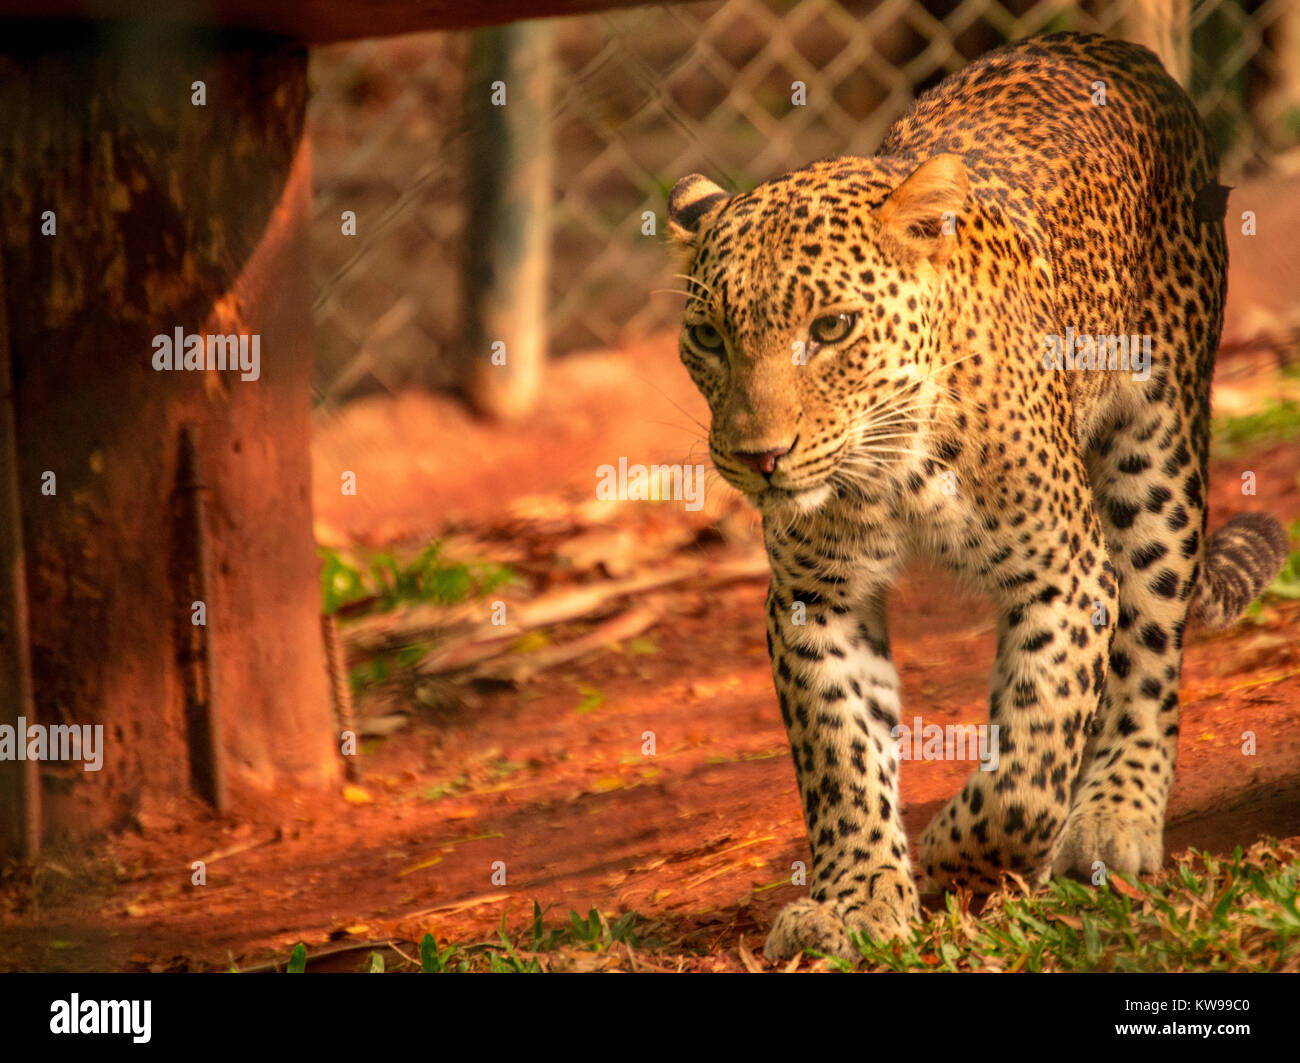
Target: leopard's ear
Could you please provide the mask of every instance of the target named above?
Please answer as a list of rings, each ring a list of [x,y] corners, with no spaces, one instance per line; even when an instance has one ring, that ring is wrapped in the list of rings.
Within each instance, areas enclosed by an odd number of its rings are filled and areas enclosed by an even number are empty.
[[[955,248],[957,227],[968,192],[969,183],[963,159],[955,154],[940,154],[922,164],[901,184],[874,213],[885,230],[905,247],[919,252],[938,269],[942,267]]]
[[[668,198],[667,211],[669,236],[674,243],[684,250],[692,250],[716,213],[730,198],[722,188],[700,174],[691,174],[677,181]]]

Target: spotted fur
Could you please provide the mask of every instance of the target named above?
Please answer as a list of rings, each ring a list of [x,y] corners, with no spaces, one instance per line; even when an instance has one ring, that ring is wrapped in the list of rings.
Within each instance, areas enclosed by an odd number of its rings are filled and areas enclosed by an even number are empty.
[[[682,179],[669,197],[669,228],[690,266],[681,357],[711,407],[710,454],[719,471],[760,507],[772,573],[766,622],[777,697],[790,740],[813,857],[809,895],[781,911],[766,942],[773,959],[809,947],[850,956],[848,929],[895,937],[917,911],[917,889],[899,812],[898,755],[892,729],[900,719],[899,679],[891,661],[884,606],[890,586],[912,556],[931,556],[992,598],[1001,617],[988,718],[1000,727],[998,770],[975,773],[919,839],[920,867],[928,888],[992,888],[1006,869],[1037,877],[1104,866],[1133,873],[1157,867],[1177,744],[1179,671],[1188,610],[1210,625],[1228,623],[1281,567],[1287,541],[1273,518],[1251,514],[1205,540],[1209,391],[1225,293],[1224,195],[1208,134],[1187,97],[1145,48],[1096,36],[1056,34],[1023,41],[983,57],[926,94],[889,130],[878,156],[826,159],[733,197],[699,174]],[[1068,332],[1089,336],[1151,336],[1150,379],[1118,367],[1061,371],[1044,365],[1045,343]]]

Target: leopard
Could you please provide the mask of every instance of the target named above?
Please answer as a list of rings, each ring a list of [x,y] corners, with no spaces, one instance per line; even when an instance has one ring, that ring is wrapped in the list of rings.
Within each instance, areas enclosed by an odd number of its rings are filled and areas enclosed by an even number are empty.
[[[924,93],[889,127],[875,156],[831,156],[736,193],[695,172],[677,181],[666,198],[667,235],[684,272],[679,358],[709,407],[708,450],[714,469],[758,510],[770,573],[765,626],[776,698],[791,750],[812,861],[805,869],[808,892],[776,913],[764,949],[772,962],[810,951],[855,960],[862,942],[906,938],[925,897],[960,890],[989,895],[1015,874],[1024,881],[1158,870],[1179,734],[1179,682],[1188,623],[1220,629],[1233,621],[1282,568],[1289,541],[1272,515],[1246,512],[1207,535],[1210,392],[1226,294],[1226,187],[1219,183],[1216,149],[1191,100],[1149,49],[1116,38],[1066,32],[1025,38],[985,54]],[[914,856],[902,823],[899,784],[901,699],[886,617],[889,593],[909,563],[929,560],[990,601],[998,619],[986,725],[997,734],[996,767],[974,772],[919,837]]]

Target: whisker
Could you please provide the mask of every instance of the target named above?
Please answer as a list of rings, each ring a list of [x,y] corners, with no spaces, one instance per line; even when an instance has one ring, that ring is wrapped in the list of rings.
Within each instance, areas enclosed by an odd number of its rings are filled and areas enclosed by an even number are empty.
[[[840,464],[842,465],[861,464],[868,462],[880,466],[884,466],[888,464],[887,460],[877,456],[877,452],[868,449],[861,451],[856,451],[842,458]]]
[[[906,396],[901,399],[879,403],[861,411],[857,414],[858,418],[909,413],[919,410],[929,409],[931,403],[927,401],[913,401],[914,396]]]
[[[916,431],[886,433],[882,433],[872,430],[860,432],[857,444],[869,441],[881,441],[893,439],[908,439],[912,438],[916,435]]]
[[[698,435],[697,428],[703,426],[693,425],[685,425],[673,422],[661,420],[651,420],[647,419],[644,423],[649,425],[653,425],[675,429],[679,431],[688,433],[698,441],[702,441],[706,438]]]
[[[704,431],[706,440],[710,427],[697,419],[687,410],[678,403],[660,387],[651,380],[643,375],[633,373],[634,377],[652,387],[676,409],[690,420],[699,428]]]
[[[677,278],[686,280],[690,283],[698,286],[710,294],[714,294],[712,287],[702,280],[692,275],[678,273],[672,274],[672,276]]]
[[[936,366],[935,368],[950,368],[978,355],[984,352],[979,351],[974,351],[962,357]],[[935,371],[932,368],[931,372]]]
[[[861,437],[871,434],[882,435],[889,432],[905,435],[917,435],[924,426],[920,421],[915,418],[890,417],[892,418],[869,419],[850,423],[848,430],[856,436]]]
[[[907,405],[875,406],[857,413],[853,419],[857,421],[881,419],[887,417],[897,417],[910,416],[919,410],[925,409],[927,405],[917,404]]]
[[[676,289],[652,289],[648,294],[672,294],[684,296],[689,300],[694,300],[703,303],[707,302],[704,297],[699,294]]]

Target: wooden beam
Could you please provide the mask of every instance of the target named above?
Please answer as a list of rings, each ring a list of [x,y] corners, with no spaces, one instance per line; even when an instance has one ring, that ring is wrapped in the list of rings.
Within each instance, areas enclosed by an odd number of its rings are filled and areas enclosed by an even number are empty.
[[[452,30],[501,25],[522,19],[587,14],[605,10],[646,5],[646,0],[405,0],[286,0],[268,3],[264,0],[153,0],[145,5],[136,0],[0,0],[0,16],[100,20],[134,20],[141,23],[223,27],[271,33],[315,44],[433,30]]]

